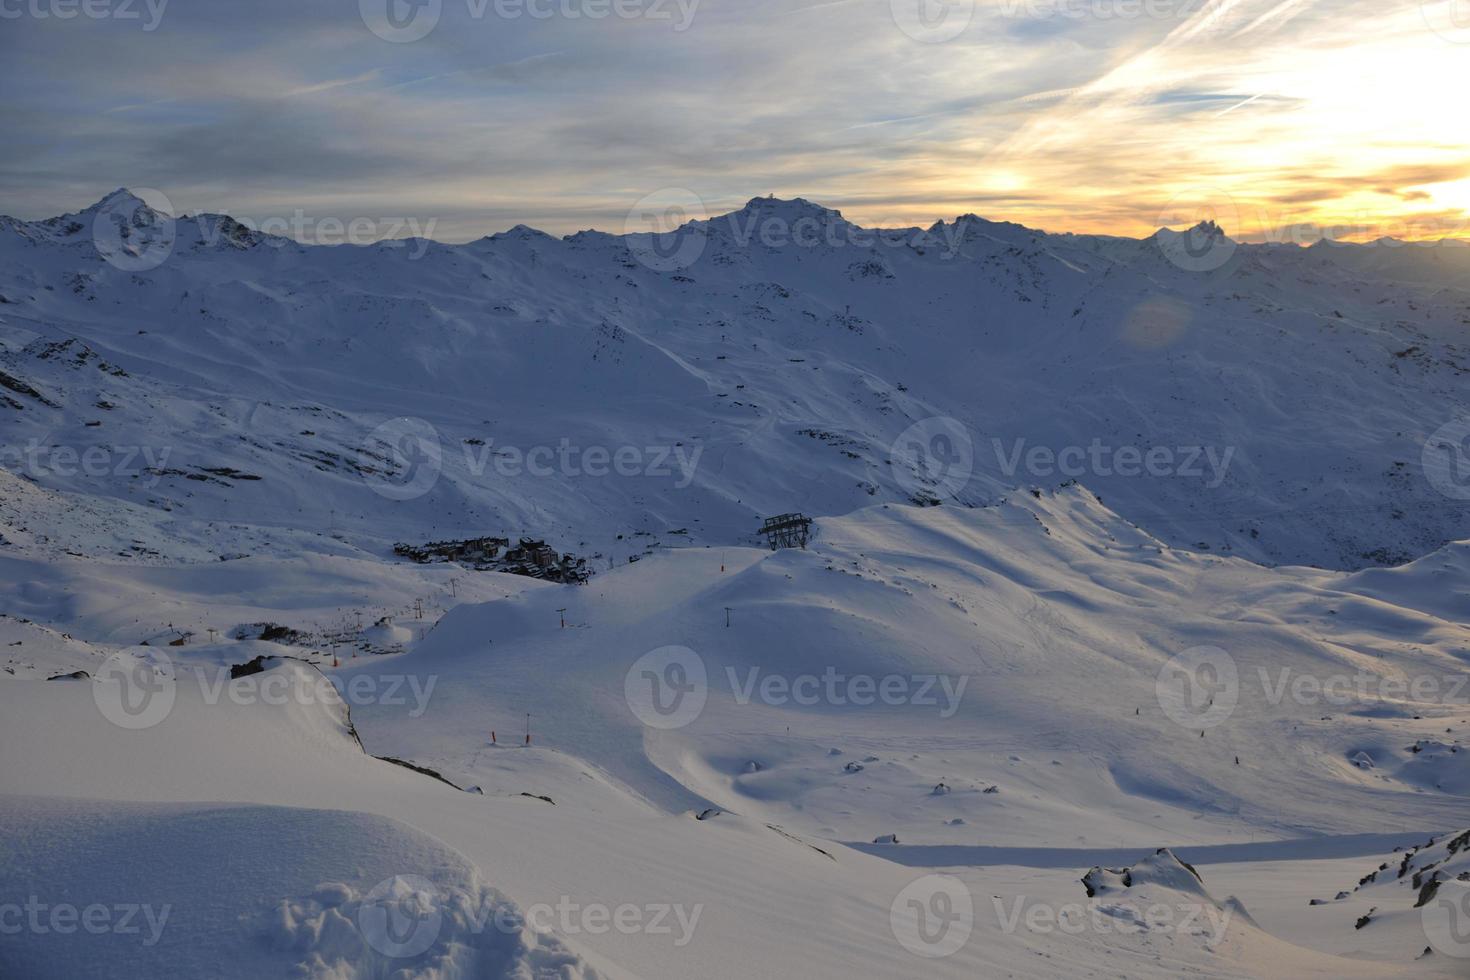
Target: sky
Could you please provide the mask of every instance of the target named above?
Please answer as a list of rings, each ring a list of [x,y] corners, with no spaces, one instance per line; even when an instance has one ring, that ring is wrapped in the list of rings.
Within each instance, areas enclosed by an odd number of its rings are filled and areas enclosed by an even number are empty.
[[[179,214],[204,210],[291,227],[299,237],[320,240],[327,223],[365,220],[386,237],[412,232],[447,241],[467,241],[523,223],[560,235],[587,228],[624,232],[645,201],[683,200],[691,218],[736,209],[754,196],[807,197],[867,226],[910,226],[970,213],[1051,230],[1141,236],[1213,217],[1237,239],[1311,242],[1317,238],[1470,238],[1470,0],[688,0],[0,0],[0,213],[31,219],[79,210],[123,185]]]

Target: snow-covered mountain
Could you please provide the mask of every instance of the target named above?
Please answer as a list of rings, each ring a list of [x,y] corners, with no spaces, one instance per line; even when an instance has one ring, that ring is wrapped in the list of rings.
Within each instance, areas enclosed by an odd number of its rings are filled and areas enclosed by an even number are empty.
[[[548,236],[525,227],[467,244],[301,245],[218,215],[171,218],[121,190],[85,212],[0,225],[0,823],[0,974],[22,976],[407,978],[964,977],[1463,977],[1470,950],[1465,798],[1470,795],[1469,247],[1245,245],[1210,223],[1141,240],[1045,234],[968,215],[927,229],[865,230],[810,202],[767,200],[663,234]],[[505,573],[483,556],[526,535],[590,560],[583,585]],[[764,518],[795,511],[813,518],[806,547],[771,550],[754,534]],[[556,560],[527,543],[520,572]]]
[[[746,542],[763,517],[778,513],[839,514],[876,502],[990,503],[1015,486],[1048,488],[1076,479],[1168,543],[1273,562],[1351,568],[1403,562],[1470,533],[1463,422],[1470,360],[1470,247],[1239,245],[1214,225],[1137,240],[1048,234],[969,215],[925,229],[865,230],[808,201],[764,199],[666,235],[583,233],[559,239],[522,227],[460,246],[415,239],[360,246],[301,245],[216,214],[171,219],[121,190],[82,212],[36,223],[0,218],[0,406],[10,467],[45,488],[135,503],[169,515],[172,541],[143,535],[108,551],[175,554],[182,537],[210,537],[216,554],[255,553],[300,530],[331,533],[376,554],[396,539],[530,534],[568,551],[620,560],[656,544]]]

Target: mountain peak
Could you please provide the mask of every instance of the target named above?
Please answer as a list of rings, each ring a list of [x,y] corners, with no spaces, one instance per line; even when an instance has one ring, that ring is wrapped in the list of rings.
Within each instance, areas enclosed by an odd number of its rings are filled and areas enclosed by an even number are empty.
[[[1206,219],[1201,221],[1191,228],[1181,233],[1167,227],[1162,227],[1152,237],[1157,240],[1164,240],[1187,237],[1195,241],[1211,242],[1218,239],[1225,240],[1229,237],[1223,228],[1214,219]]]
[[[95,203],[80,213],[84,215],[94,215],[105,211],[109,212],[130,214],[141,208],[158,213],[140,197],[125,187],[120,187],[103,197]]]
[[[1189,230],[1191,234],[1204,236],[1209,238],[1226,237],[1224,229],[1216,222],[1212,219],[1208,219],[1200,222]]]
[[[497,232],[479,239],[479,242],[499,243],[512,242],[556,242],[562,240],[523,223],[519,223],[511,228],[504,231]]]
[[[827,208],[801,197],[785,199],[768,196],[752,198],[736,213],[754,215],[765,217],[778,217],[788,220],[798,220],[804,218],[815,218],[822,222],[845,221],[840,211]]]

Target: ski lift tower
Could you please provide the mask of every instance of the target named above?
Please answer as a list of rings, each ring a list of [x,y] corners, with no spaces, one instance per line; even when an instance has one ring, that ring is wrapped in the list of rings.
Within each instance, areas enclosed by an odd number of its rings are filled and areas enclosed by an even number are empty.
[[[810,528],[812,520],[798,513],[792,513],[769,518],[762,525],[760,533],[766,536],[768,544],[772,551],[784,548],[805,548],[810,537]]]

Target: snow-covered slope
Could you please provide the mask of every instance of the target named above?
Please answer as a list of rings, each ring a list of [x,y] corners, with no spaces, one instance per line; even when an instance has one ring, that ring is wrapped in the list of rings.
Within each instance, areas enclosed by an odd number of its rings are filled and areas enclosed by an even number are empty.
[[[1286,570],[1167,549],[1076,488],[980,510],[880,506],[823,523],[810,550],[691,549],[655,556],[574,590],[545,590],[452,610],[414,651],[415,668],[437,675],[445,691],[422,718],[373,704],[359,711],[369,748],[416,757],[466,783],[482,778],[463,751],[488,729],[517,731],[524,712],[532,713],[538,744],[578,754],[667,808],[725,807],[833,839],[864,842],[889,833],[914,843],[974,843],[978,826],[990,843],[1148,846],[1168,827],[1171,842],[1450,827],[1464,810],[1469,753],[1433,759],[1408,749],[1422,739],[1455,743],[1465,736],[1465,624],[1355,594],[1342,574]],[[629,710],[625,694],[645,669],[666,670],[645,655],[673,646],[688,651],[671,660],[708,679],[702,711],[676,725]],[[1159,695],[1169,665],[1200,648],[1221,650],[1239,677],[1229,714],[1174,710]],[[1297,686],[1302,677],[1350,682],[1350,699]],[[1381,678],[1414,678],[1424,685],[1400,695]],[[861,683],[894,685],[894,697],[862,696]],[[1279,781],[1290,772],[1294,792],[1283,798]]]
[[[493,747],[476,738],[481,784],[468,792],[365,755],[352,738],[342,702],[321,691],[314,669],[280,661],[238,679],[231,696],[211,701],[208,685],[185,680],[187,667],[209,663],[181,653],[173,702],[157,724],[121,730],[97,706],[110,703],[117,680],[0,683],[0,763],[8,776],[4,812],[11,845],[0,868],[3,904],[34,906],[46,924],[54,908],[104,907],[115,921],[130,907],[140,931],[73,935],[33,928],[0,948],[0,965],[35,977],[177,975],[261,976],[293,969],[304,976],[652,977],[790,975],[839,978],[913,975],[1051,977],[1109,967],[1134,976],[1407,976],[1407,963],[1344,960],[1272,937],[1243,907],[1170,875],[1136,873],[1120,891],[1088,900],[1078,879],[1096,850],[1078,849],[1073,873],[1018,876],[1023,867],[964,867],[942,876],[795,832],[748,811],[662,811],[551,748]],[[735,730],[725,739],[732,752],[761,744]],[[958,916],[948,925],[913,918],[927,908]],[[939,894],[963,897],[958,907],[936,905]],[[1143,868],[1161,864],[1140,846]],[[989,864],[1026,866],[1019,856]]]
[[[374,553],[396,539],[530,533],[564,550],[623,559],[656,544],[740,542],[770,513],[842,514],[875,501],[987,502],[1014,485],[1051,487],[1075,477],[1169,544],[1232,552],[1254,560],[1350,568],[1408,560],[1470,533],[1463,472],[1423,473],[1462,448],[1444,427],[1464,418],[1470,293],[1463,284],[1464,248],[1238,246],[1219,232],[1160,235],[1144,241],[1050,234],[967,216],[926,229],[871,231],[807,201],[762,200],[663,238],[585,232],[561,240],[524,228],[458,246],[413,239],[367,246],[308,246],[259,233],[221,215],[169,219],[122,191],[79,213],[44,222],[0,221],[0,411],[9,468],[49,487],[144,505],[169,516],[164,552],[192,558],[206,536],[216,552],[296,552],[295,531],[330,531]],[[143,535],[107,546],[146,558],[161,544]]]
[[[234,624],[268,618],[308,632],[334,604],[392,594],[395,577],[423,571],[342,558],[301,563],[263,558],[211,564],[186,581],[162,566],[129,583],[126,564],[60,561],[8,600],[95,643],[86,649],[35,636],[38,624],[13,624],[37,664],[0,680],[0,761],[20,854],[0,878],[18,896],[39,879],[72,882],[69,901],[123,902],[102,886],[135,861],[218,868],[199,840],[210,830],[260,844],[247,885],[184,916],[193,886],[157,871],[125,894],[175,904],[177,942],[206,943],[244,976],[288,962],[345,976],[375,976],[380,951],[364,938],[364,911],[433,896],[445,943],[389,963],[426,977],[436,957],[490,963],[563,960],[572,974],[647,977],[786,975],[844,978],[906,975],[1043,977],[1108,968],[1134,976],[1387,976],[1425,972],[1403,915],[1390,943],[1324,945],[1186,877],[1154,850],[1167,845],[1205,879],[1222,866],[1271,903],[1319,898],[1305,875],[1253,878],[1253,863],[1356,857],[1359,862],[1464,823],[1466,726],[1465,623],[1370,594],[1359,575],[1257,564],[1172,549],[1116,515],[1081,487],[981,508],[882,506],[822,521],[808,550],[680,548],[621,567],[578,588],[485,574],[480,595],[446,597],[425,637],[400,653],[317,662],[335,684],[324,688],[314,667],[271,658],[231,681],[225,669],[269,652],[310,657],[321,648],[234,638]],[[97,854],[97,822],[179,838],[85,876],[72,845]],[[482,893],[492,908],[575,907],[542,939],[476,932]],[[1198,649],[1218,650],[1238,672],[1205,702],[1174,697],[1174,675]],[[588,930],[581,909],[682,910],[690,931]],[[184,647],[135,645],[163,607],[195,635]],[[1087,897],[1079,880],[1090,866],[1118,869],[1115,892]],[[44,963],[57,936],[28,934],[11,962]],[[959,914],[960,933],[915,920],[914,904]],[[131,976],[162,954],[107,946]],[[92,657],[89,679],[32,681],[71,668]],[[334,843],[311,858],[294,856],[320,834]],[[121,595],[137,624],[116,605],[78,596]],[[372,758],[402,759],[443,779]],[[1454,975],[1445,954],[1428,967]]]
[[[968,216],[930,228],[871,232],[809,202],[762,199],[669,236],[545,235],[523,227],[473,243],[310,247],[262,235],[224,216],[170,219],[124,193],[49,222],[0,222],[0,656],[0,974],[366,978],[1004,977],[1356,977],[1462,975],[1470,909],[1461,900],[1470,776],[1470,445],[1465,445],[1465,249],[1240,246],[1212,225],[1138,241],[1048,234]],[[591,581],[567,586],[459,563],[411,564],[391,544],[485,536],[541,538],[590,560]],[[753,534],[763,517],[800,510],[815,519],[807,547],[770,551]],[[1157,463],[1127,476],[1131,450]]]
[[[1465,912],[1470,909],[1470,830],[1447,834],[1395,852],[1353,884],[1316,906],[1322,919],[1332,916],[1332,925],[1343,931],[1350,921],[1358,942],[1365,948],[1388,949],[1405,958],[1413,957],[1432,966],[1459,967],[1462,976],[1470,956],[1470,933],[1466,932]]]

